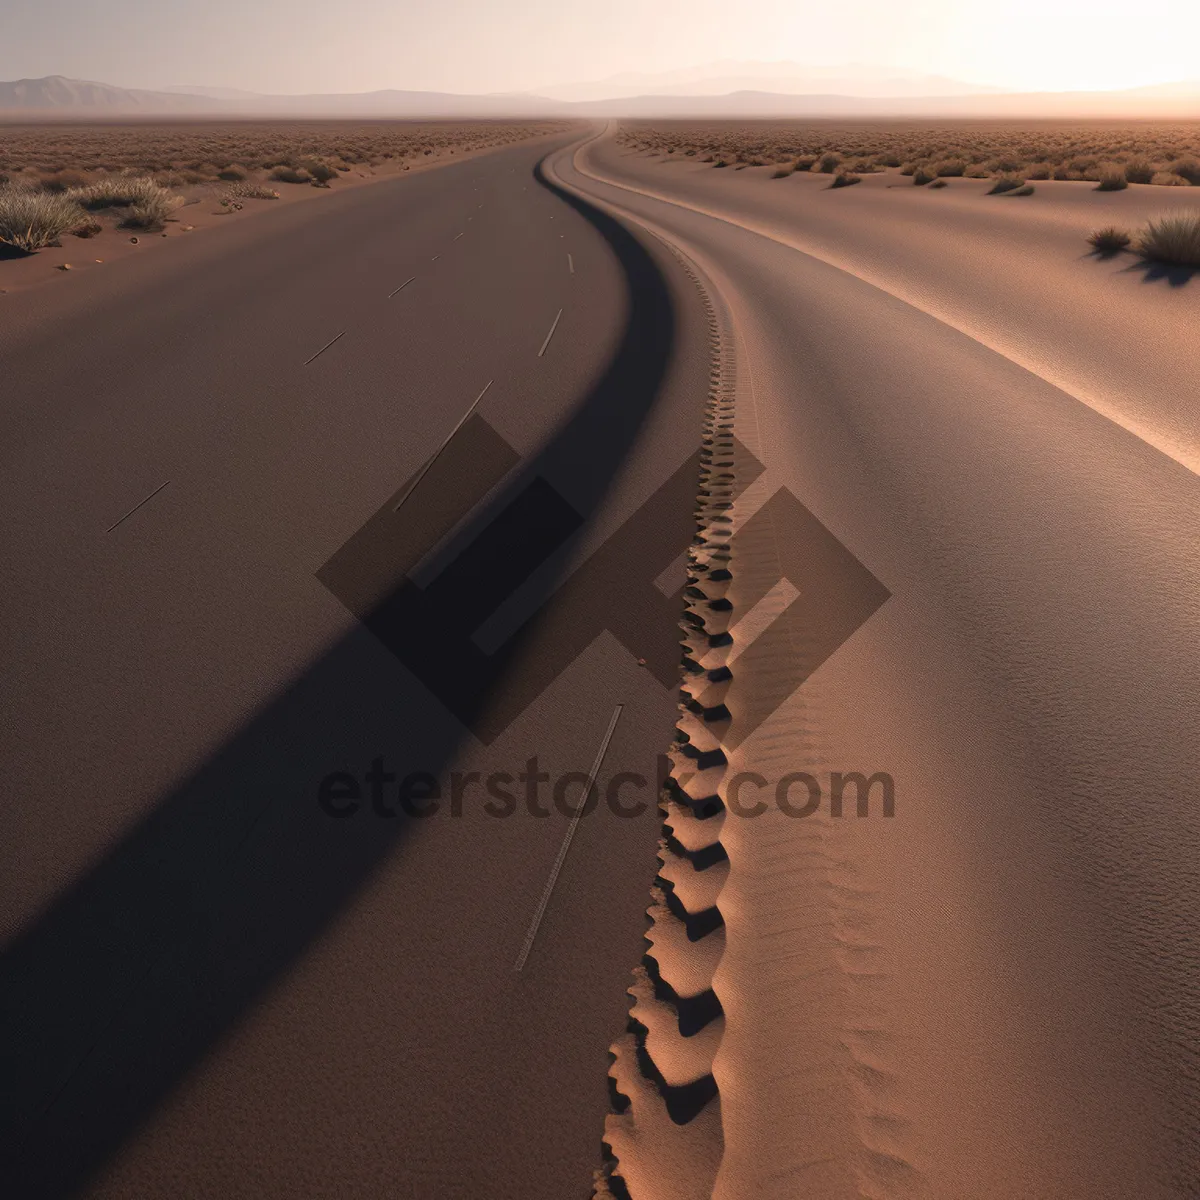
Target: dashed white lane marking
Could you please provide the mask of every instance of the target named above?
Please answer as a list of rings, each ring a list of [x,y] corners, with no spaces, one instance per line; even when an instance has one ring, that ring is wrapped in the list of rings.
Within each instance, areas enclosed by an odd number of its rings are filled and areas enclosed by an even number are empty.
[[[459,233],[461,234],[456,235],[454,239],[451,240],[459,240],[463,235],[464,237],[464,233]]]
[[[574,273],[573,258],[569,252],[567,255],[569,270],[569,272],[572,276]]]
[[[459,420],[432,456],[425,463],[403,495],[393,508],[394,512],[398,510],[413,492],[422,479],[462,426],[475,410],[486,393],[491,387],[494,380],[489,380],[472,404]]]
[[[406,280],[389,294],[387,298],[391,298],[406,287],[407,285],[415,280],[415,276]]]
[[[589,774],[580,802],[570,818],[565,836],[534,915],[520,952],[514,965],[514,971],[521,972],[528,958],[555,885],[589,796],[594,787],[623,708],[619,703],[615,708],[607,730]]]
[[[342,331],[327,343],[302,365],[308,365],[333,345],[344,335],[346,331]]]
[[[538,353],[538,357],[542,357],[548,346],[562,314],[563,310],[561,308],[557,314],[543,343],[541,348]]]
[[[152,499],[168,485],[170,481],[168,480],[162,484],[146,497],[127,512],[112,525],[105,530],[106,533],[111,532],[118,526],[132,515]]]

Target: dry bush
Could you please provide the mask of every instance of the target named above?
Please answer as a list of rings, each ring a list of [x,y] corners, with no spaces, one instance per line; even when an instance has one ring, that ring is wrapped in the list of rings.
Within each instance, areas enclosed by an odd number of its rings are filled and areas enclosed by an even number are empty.
[[[1155,173],[1154,167],[1143,158],[1135,158],[1127,161],[1124,165],[1124,171],[1128,183],[1150,184]]]
[[[861,182],[861,176],[852,172],[844,171],[839,171],[835,176],[830,186],[834,188],[840,188],[857,184]]]
[[[263,184],[246,182],[233,185],[225,190],[225,197],[231,199],[279,199],[280,195],[278,191]]]
[[[312,177],[306,169],[285,165],[280,165],[275,167],[270,171],[268,176],[271,180],[293,184],[312,183]]]
[[[1120,167],[1113,166],[1101,172],[1097,188],[1098,191],[1113,191],[1125,189],[1129,186],[1125,173]]]
[[[83,187],[74,189],[67,194],[83,208],[89,211],[138,206],[153,206],[169,193],[148,176],[136,175],[118,175],[105,177]]]
[[[993,195],[1015,192],[1025,186],[1025,181],[1021,176],[1009,175],[997,178],[986,194]]]
[[[1150,220],[1138,236],[1135,245],[1137,253],[1147,259],[1172,265],[1200,267],[1200,209],[1192,212],[1172,213]]]
[[[159,231],[176,208],[184,203],[183,197],[172,194],[164,189],[159,189],[157,193],[129,207],[119,223],[121,227],[149,231]]]
[[[1174,173],[1192,185],[1200,186],[1200,160],[1189,157],[1175,162],[1171,168]]]
[[[1149,182],[1158,186],[1189,186],[1188,180],[1181,177],[1173,171],[1156,171]]]
[[[929,185],[930,190],[938,189],[948,187],[948,181],[944,178],[939,177],[939,178],[933,180]]]
[[[933,165],[932,172],[936,177],[963,177],[968,165],[960,159],[949,159]]]
[[[818,164],[818,170],[822,173],[830,174],[835,171],[842,161],[842,156],[834,152],[826,152],[820,156]]]
[[[1132,240],[1130,234],[1113,226],[1108,226],[1093,232],[1087,240],[1097,254],[1103,257],[1112,257],[1129,247]]]
[[[914,185],[919,186],[923,186],[933,181],[936,177],[931,171],[924,167],[916,167],[912,173],[912,180]]]
[[[787,165],[789,166],[779,166],[772,173],[771,178],[776,179],[790,177],[795,171],[795,166]]]
[[[307,160],[303,165],[303,169],[307,171],[314,181],[319,184],[326,184],[337,176],[337,168],[321,160]]]
[[[35,191],[26,187],[0,186],[0,241],[22,251],[32,252],[57,242],[62,235],[85,219],[83,211],[67,194]]]

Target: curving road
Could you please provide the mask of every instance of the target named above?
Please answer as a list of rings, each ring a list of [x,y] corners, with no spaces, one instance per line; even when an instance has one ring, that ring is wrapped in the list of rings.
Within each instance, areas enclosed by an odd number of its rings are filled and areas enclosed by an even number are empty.
[[[149,256],[11,297],[0,327],[6,580],[2,651],[9,710],[3,732],[0,1191],[15,1197],[191,1195],[201,1197],[572,1195],[585,1192],[599,1157],[608,1045],[624,1018],[629,967],[639,956],[656,839],[655,776],[674,721],[682,558],[693,532],[698,414],[708,387],[709,334],[699,292],[674,257],[539,177],[545,140],[257,217],[202,237],[166,241]],[[635,772],[616,797],[635,817],[608,808],[569,822],[592,768],[605,780]]]

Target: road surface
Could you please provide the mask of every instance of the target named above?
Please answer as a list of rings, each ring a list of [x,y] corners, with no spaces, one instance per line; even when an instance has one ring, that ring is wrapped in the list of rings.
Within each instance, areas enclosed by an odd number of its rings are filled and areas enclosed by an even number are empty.
[[[586,1194],[601,1149],[608,1045],[622,1026],[655,866],[657,758],[673,738],[684,554],[693,533],[698,417],[708,390],[708,321],[695,283],[667,251],[538,179],[545,140],[256,217],[206,236],[165,242],[146,257],[8,297],[2,327],[6,592],[3,885],[1,1187],[8,1196],[547,1196]],[[591,771],[619,706],[600,771],[642,775],[617,797],[641,816],[619,818],[605,805],[581,820],[557,872],[569,822],[553,805],[555,782]],[[559,803],[570,814],[583,788],[566,779]],[[428,816],[432,782],[447,790]]]

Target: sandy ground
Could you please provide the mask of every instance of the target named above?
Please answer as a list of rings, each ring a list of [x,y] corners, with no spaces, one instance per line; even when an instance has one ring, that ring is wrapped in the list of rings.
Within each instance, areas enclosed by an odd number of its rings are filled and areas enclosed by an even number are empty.
[[[690,688],[701,710],[682,719],[693,745],[723,758],[685,789],[693,801],[716,795],[726,810],[704,819],[673,805],[663,865],[692,920],[706,914],[710,931],[684,939],[680,914],[654,902],[650,957],[678,995],[638,999],[648,1059],[628,1036],[617,1042],[613,1078],[623,1101],[605,1133],[633,1200],[670,1197],[1194,1197],[1200,1177],[1199,995],[1195,714],[1200,703],[1191,652],[1200,633],[1200,432],[1192,398],[1200,393],[1200,362],[1194,352],[1200,280],[1085,255],[1088,230],[1197,201],[1184,189],[1097,194],[1086,185],[1041,184],[1032,198],[988,197],[970,180],[933,193],[881,176],[835,192],[819,177],[780,180],[622,154],[604,139],[555,164],[572,186],[632,213],[691,258],[708,280],[723,349],[718,370],[730,407],[712,411],[713,462],[692,606],[704,632],[689,643],[699,665],[718,674]],[[730,784],[743,771],[774,784],[786,773],[858,771],[894,777],[896,816],[832,817],[827,797],[811,819],[792,818],[772,803],[751,820],[731,810],[774,793]],[[827,659],[825,632],[878,584],[890,595]],[[861,566],[840,560],[795,511],[773,509],[781,489],[798,500]],[[710,1075],[718,1093],[680,1123],[668,1110]],[[702,1032],[684,1028],[685,999],[707,994],[718,1002]],[[814,668],[798,686],[795,663]],[[763,638],[776,621],[786,640]],[[708,641],[729,627],[730,646]]]
[[[86,239],[65,235],[59,247],[49,247],[28,256],[9,257],[0,252],[0,295],[20,293],[30,287],[72,277],[105,266],[110,266],[132,255],[143,256],[165,240],[193,236],[218,228],[234,225],[260,213],[326,198],[330,195],[402,175],[422,173],[450,163],[468,161],[505,148],[497,146],[471,150],[438,149],[410,165],[390,160],[376,167],[355,163],[349,172],[340,172],[327,188],[263,180],[263,185],[279,192],[278,200],[237,199],[240,209],[222,206],[220,200],[232,186],[221,182],[184,186],[173,190],[187,201],[168,221],[164,232],[150,233],[119,229],[110,213],[97,215],[104,231]],[[555,136],[548,134],[529,140],[543,142]]]

